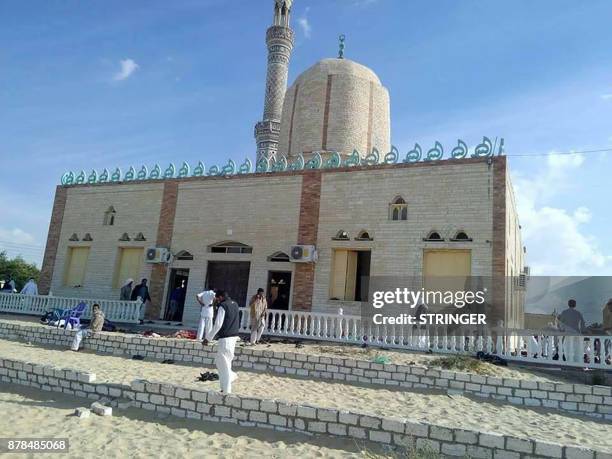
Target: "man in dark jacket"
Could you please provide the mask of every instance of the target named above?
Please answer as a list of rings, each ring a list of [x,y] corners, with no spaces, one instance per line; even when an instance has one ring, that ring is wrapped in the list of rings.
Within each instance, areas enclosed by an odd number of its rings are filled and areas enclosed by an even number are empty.
[[[142,279],[140,284],[137,285],[132,292],[131,297],[131,301],[136,301],[139,296],[144,304],[151,299],[149,294],[149,290],[147,284],[147,279]]]
[[[234,356],[235,345],[239,337],[239,326],[240,328],[239,308],[236,302],[231,299],[225,291],[217,291],[215,297],[218,306],[213,327],[206,335],[203,344],[206,345],[216,336],[217,342],[217,353],[215,359],[216,366],[219,373],[219,380],[222,392],[227,394],[231,393],[231,386],[233,381],[237,378],[237,374],[232,371],[232,363]]]

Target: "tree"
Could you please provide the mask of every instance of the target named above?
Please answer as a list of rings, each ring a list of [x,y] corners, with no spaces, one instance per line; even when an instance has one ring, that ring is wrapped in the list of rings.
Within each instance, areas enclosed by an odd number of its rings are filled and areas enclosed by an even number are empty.
[[[8,280],[9,276],[12,277],[15,282],[17,290],[20,291],[28,280],[31,278],[38,280],[40,273],[40,271],[35,264],[26,262],[20,255],[12,259],[9,259],[5,251],[1,251],[0,254],[0,279],[4,280]]]

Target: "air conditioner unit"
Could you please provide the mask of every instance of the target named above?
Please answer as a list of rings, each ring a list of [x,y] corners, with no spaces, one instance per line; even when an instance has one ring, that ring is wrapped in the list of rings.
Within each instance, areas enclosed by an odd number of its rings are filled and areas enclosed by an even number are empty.
[[[296,245],[291,247],[290,254],[290,261],[295,262],[316,262],[317,258],[318,258],[316,249],[314,245]]]
[[[527,278],[526,274],[522,273],[520,273],[518,277],[518,287],[523,289],[526,287],[527,283]]]
[[[172,258],[172,254],[167,248],[151,247],[146,250],[146,263],[169,263]]]

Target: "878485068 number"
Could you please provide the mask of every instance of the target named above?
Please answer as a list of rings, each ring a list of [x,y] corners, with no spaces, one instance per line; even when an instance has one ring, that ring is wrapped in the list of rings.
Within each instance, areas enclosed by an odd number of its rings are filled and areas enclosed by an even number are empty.
[[[35,453],[40,452],[50,453],[55,452],[67,452],[69,449],[69,442],[68,438],[51,439],[47,438],[0,438],[0,453],[19,452]]]

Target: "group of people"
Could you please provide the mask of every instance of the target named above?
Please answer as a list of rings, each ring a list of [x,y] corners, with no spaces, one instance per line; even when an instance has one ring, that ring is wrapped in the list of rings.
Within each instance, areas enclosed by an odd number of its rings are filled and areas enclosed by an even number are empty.
[[[142,302],[145,303],[151,300],[147,283],[148,283],[147,279],[142,279],[140,283],[134,287],[134,280],[131,278],[127,278],[121,288],[120,293],[120,300],[125,301],[135,301],[139,298],[141,298]]]
[[[30,295],[38,295],[38,288],[36,282],[34,278],[29,278],[28,280],[20,292],[21,294]],[[16,284],[14,280],[11,276],[8,276],[1,288],[0,292],[5,293],[13,293],[17,292]]]
[[[200,319],[196,337],[205,346],[216,340],[217,344],[217,351],[215,362],[219,375],[220,386],[223,393],[231,393],[232,384],[238,376],[232,369],[236,343],[239,339],[240,319],[239,305],[224,291],[210,289],[196,295],[196,299],[200,306]],[[251,334],[249,344],[254,345],[259,342],[264,331],[266,322],[267,302],[263,289],[259,288],[257,292],[249,301],[251,324]]]

